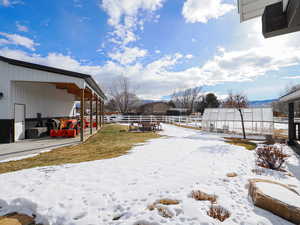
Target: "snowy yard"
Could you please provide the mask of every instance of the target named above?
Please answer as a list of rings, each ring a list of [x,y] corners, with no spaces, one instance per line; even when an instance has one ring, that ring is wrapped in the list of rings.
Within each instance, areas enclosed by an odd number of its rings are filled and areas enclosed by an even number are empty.
[[[15,211],[37,215],[38,220],[45,224],[62,225],[87,225],[132,224],[155,225],[160,224],[179,225],[220,224],[205,213],[211,204],[207,201],[197,201],[189,197],[190,191],[197,190],[218,195],[218,204],[231,211],[231,217],[221,224],[257,224],[268,225],[291,224],[270,213],[255,207],[249,198],[246,186],[249,178],[261,178],[272,179],[285,184],[295,185],[295,190],[300,191],[300,183],[295,177],[291,177],[279,172],[266,172],[261,175],[254,174],[251,170],[256,168],[255,163],[254,151],[248,151],[243,148],[225,143],[221,137],[215,134],[210,134],[195,130],[182,128],[170,125],[163,125],[164,131],[160,133],[165,136],[134,147],[130,153],[118,158],[75,164],[31,169],[0,175],[0,215]],[[169,198],[179,200],[180,204],[168,207],[174,214],[174,218],[165,218],[159,215],[156,210],[150,211],[146,207],[161,198]],[[294,173],[300,170],[300,162],[287,146],[286,151],[293,155],[289,158],[288,166]],[[226,173],[235,172],[239,176],[232,178],[227,178]],[[124,215],[118,220],[112,221],[112,218]],[[149,223],[137,223],[145,220]]]

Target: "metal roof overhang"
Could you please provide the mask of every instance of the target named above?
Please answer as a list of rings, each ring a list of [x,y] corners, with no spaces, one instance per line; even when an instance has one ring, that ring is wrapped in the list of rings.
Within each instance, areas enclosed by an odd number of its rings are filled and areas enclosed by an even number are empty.
[[[296,91],[291,92],[281,97],[280,97],[279,101],[282,102],[290,102],[299,101],[300,99],[300,90],[296,90]]]
[[[2,61],[13,65],[18,66],[24,67],[36,70],[39,70],[62,75],[83,79],[89,87],[105,100],[108,98],[106,96],[100,87],[97,83],[92,77],[91,75],[79,73],[78,72],[70,71],[58,68],[51,67],[43,65],[36,64],[18,60],[13,59],[1,56],[0,57],[0,61]]]
[[[289,0],[238,0],[238,8],[241,22],[242,22],[258,17],[262,16],[264,12],[266,6],[276,3],[281,2],[283,2],[283,11],[285,11]]]

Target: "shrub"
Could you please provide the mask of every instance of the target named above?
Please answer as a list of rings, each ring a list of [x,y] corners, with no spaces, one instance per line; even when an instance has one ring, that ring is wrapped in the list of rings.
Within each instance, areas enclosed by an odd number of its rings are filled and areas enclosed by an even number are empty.
[[[256,150],[257,159],[256,161],[257,165],[262,167],[274,170],[281,170],[281,168],[286,161],[289,156],[288,154],[285,154],[282,148],[283,147],[278,147],[274,145],[272,146],[265,146],[261,147]]]
[[[199,190],[195,190],[197,191],[192,191],[191,193],[191,197],[198,201],[209,201],[213,203],[215,203],[217,200],[217,196],[215,195],[206,194],[206,193]]]
[[[226,219],[230,217],[230,212],[224,208],[220,206],[216,206],[212,204],[211,204],[210,208],[207,212],[207,215],[215,219],[217,219],[222,222],[226,220]]]
[[[162,206],[158,206],[155,208],[157,208],[159,215],[160,215],[165,218],[170,218],[174,217],[174,214],[166,207]]]

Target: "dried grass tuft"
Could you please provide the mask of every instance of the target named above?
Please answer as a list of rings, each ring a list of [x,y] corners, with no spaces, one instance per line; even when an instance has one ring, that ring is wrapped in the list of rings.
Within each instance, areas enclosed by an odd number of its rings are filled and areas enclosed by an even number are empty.
[[[155,210],[156,208],[156,204],[151,204],[147,206],[147,209],[151,211]]]
[[[158,206],[155,208],[157,208],[159,215],[160,215],[165,218],[170,218],[174,217],[174,214],[166,207],[162,206]]]
[[[217,201],[218,196],[216,195],[211,195],[206,193],[199,190],[195,190],[191,192],[191,197],[198,201],[209,201],[213,203],[216,203]]]
[[[217,219],[222,222],[229,218],[231,214],[230,213],[229,211],[224,208],[220,206],[216,206],[212,204],[210,207],[211,208],[207,211],[207,215],[215,219]]]

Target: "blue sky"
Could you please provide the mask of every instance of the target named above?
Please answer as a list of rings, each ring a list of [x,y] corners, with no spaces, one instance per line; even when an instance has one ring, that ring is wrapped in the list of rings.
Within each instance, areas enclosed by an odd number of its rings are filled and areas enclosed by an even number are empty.
[[[62,0],[58,1],[14,0],[0,0],[0,54],[9,57],[90,74],[98,81],[103,88],[108,89],[119,76],[126,76],[131,82],[133,88],[141,98],[150,99],[159,99],[169,95],[176,91],[198,86],[204,86],[204,92],[214,92],[220,96],[225,96],[229,90],[246,93],[250,100],[257,100],[277,98],[286,86],[300,82],[299,64],[300,60],[300,32],[272,39],[264,40],[261,33],[260,18],[240,24],[235,1],[229,0],[93,0]]]

